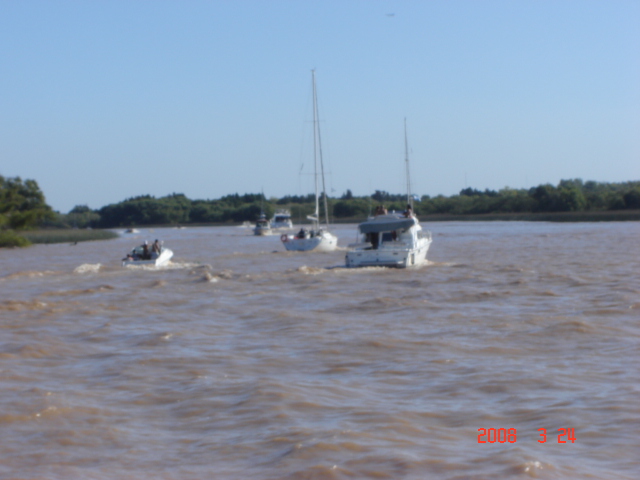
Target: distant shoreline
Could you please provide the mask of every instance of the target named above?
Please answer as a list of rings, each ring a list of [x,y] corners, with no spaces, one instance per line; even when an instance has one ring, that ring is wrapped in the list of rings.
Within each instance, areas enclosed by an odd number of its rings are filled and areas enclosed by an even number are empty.
[[[505,213],[489,214],[457,215],[442,214],[424,215],[418,217],[423,221],[536,221],[559,222],[591,222],[614,221],[640,221],[640,210],[620,210],[616,211],[597,211],[538,213]]]
[[[640,221],[640,210],[621,210],[617,211],[600,211],[537,213],[502,213],[480,214],[438,214],[418,215],[420,222],[451,221],[522,221],[571,222],[591,222],[614,221]],[[363,221],[363,218],[347,218],[331,222],[335,224],[350,223],[359,223]]]
[[[505,213],[483,214],[440,214],[418,215],[420,222],[451,221],[520,221],[573,222],[631,221],[640,221],[640,210],[621,210],[617,211],[567,212],[541,213]],[[212,223],[198,223],[180,224],[180,227],[209,227],[213,226],[242,227],[243,223],[231,222],[214,222]],[[117,230],[135,228],[148,230],[155,228],[179,228],[174,224],[158,224],[154,225],[138,225],[110,228],[106,230]],[[357,224],[367,219],[363,217],[350,217],[331,220],[331,224]],[[293,220],[294,225],[310,225],[309,220],[299,221]]]

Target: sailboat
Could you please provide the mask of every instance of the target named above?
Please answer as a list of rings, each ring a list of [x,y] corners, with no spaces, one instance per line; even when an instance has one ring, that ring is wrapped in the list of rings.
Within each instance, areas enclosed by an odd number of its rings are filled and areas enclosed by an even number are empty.
[[[302,228],[299,233],[294,235],[282,234],[280,238],[287,251],[312,251],[327,252],[336,250],[338,237],[328,231],[328,207],[326,193],[322,155],[316,87],[315,74],[315,70],[312,70],[313,103],[314,147],[315,206],[315,210],[313,215],[307,216],[313,223],[313,228],[309,230]],[[325,228],[320,228],[319,211],[319,205],[318,162],[320,167],[320,175],[322,179],[323,201],[324,205]]]
[[[417,218],[413,213],[413,197],[411,193],[408,147],[405,118],[405,157],[407,192],[407,210],[403,213],[388,213],[380,206],[375,216],[360,224],[357,229],[362,236],[361,242],[348,245],[345,261],[347,267],[357,267],[376,266],[404,268],[418,266],[427,262],[426,256],[432,241],[431,233],[423,230]]]

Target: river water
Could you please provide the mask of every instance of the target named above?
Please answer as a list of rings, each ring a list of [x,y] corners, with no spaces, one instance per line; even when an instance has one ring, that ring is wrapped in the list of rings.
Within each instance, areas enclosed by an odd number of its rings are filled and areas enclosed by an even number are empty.
[[[158,229],[107,241],[37,246],[19,250],[0,249],[0,478],[5,479],[490,479],[638,479],[640,473],[640,223],[441,222],[425,226],[434,234],[428,265],[416,270],[344,269],[344,250],[326,254],[285,252],[277,236],[257,237],[241,227]],[[122,268],[119,261],[134,245],[159,238],[176,253],[171,265],[162,269]],[[341,248],[356,238],[353,224],[336,226]]]

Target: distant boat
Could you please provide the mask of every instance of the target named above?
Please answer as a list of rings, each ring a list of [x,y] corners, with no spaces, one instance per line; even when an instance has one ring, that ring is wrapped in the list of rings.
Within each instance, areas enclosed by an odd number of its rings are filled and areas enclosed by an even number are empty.
[[[126,233],[132,234],[139,233],[141,232],[137,229],[133,228],[130,228],[125,230],[125,234]]]
[[[328,231],[328,207],[326,193],[320,136],[319,120],[317,102],[315,74],[315,70],[312,71],[313,104],[314,146],[314,166],[315,188],[315,208],[314,215],[306,217],[313,221],[313,228],[309,230],[302,228],[298,234],[294,235],[289,235],[285,234],[281,235],[281,240],[287,251],[319,251],[326,252],[336,250],[338,240],[336,236]],[[319,227],[319,207],[318,162],[320,165],[320,175],[322,179],[322,184],[325,219],[325,229]]]
[[[361,242],[349,245],[345,259],[346,267],[359,267],[376,266],[404,268],[422,265],[427,261],[426,256],[432,240],[431,233],[423,231],[419,222],[413,213],[409,166],[409,162],[405,118],[405,155],[407,186],[407,210],[403,213],[387,213],[380,206],[375,216],[358,225],[359,232],[362,236]]]
[[[253,230],[254,235],[261,236],[271,235],[272,231],[269,220],[267,219],[265,214],[261,213],[259,217]]]
[[[150,250],[147,241],[145,244],[135,247],[126,257],[122,259],[122,266],[136,265],[137,266],[147,265],[152,266],[162,266],[168,263],[173,255],[173,251],[167,248],[164,248],[160,243],[158,246],[159,251]]]
[[[293,224],[291,218],[291,213],[287,210],[279,210],[275,212],[274,216],[271,221],[270,225],[272,229],[293,229]]]

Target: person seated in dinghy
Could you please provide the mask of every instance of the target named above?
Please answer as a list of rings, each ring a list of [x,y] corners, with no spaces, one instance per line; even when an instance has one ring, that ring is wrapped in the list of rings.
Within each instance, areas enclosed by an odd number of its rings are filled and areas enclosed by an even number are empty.
[[[297,235],[297,238],[302,239],[304,239],[306,236],[306,230],[303,228],[301,228]]]
[[[146,240],[142,246],[142,252],[141,259],[144,260],[150,260],[151,258],[151,254],[149,250],[148,243]]]

